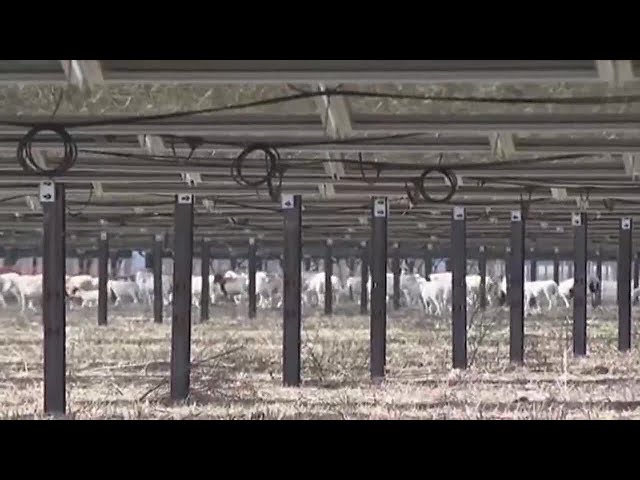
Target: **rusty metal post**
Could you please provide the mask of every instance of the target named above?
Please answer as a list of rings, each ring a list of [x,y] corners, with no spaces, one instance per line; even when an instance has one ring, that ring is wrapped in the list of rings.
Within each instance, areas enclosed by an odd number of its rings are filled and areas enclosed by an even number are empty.
[[[429,244],[424,252],[424,257],[423,261],[424,265],[423,264],[424,270],[424,277],[429,279],[428,275],[430,275],[433,271],[432,245],[430,244]]]
[[[398,243],[395,243],[393,247],[391,263],[392,267],[393,281],[393,307],[394,311],[399,310],[401,305],[400,302],[401,289],[400,286],[400,278],[401,270],[400,266],[399,247]]]
[[[153,259],[154,292],[154,302],[153,306],[154,316],[154,322],[160,325],[163,321],[163,294],[162,275],[163,245],[164,237],[161,233],[154,236]]]
[[[453,369],[467,369],[467,334],[466,269],[467,265],[466,244],[466,224],[464,207],[455,206],[453,210],[451,233],[451,249],[450,254],[452,270],[452,353]]]
[[[559,250],[556,246],[554,249],[553,271],[553,279],[556,284],[559,284],[560,280],[560,271],[559,254]]]
[[[366,241],[361,241],[361,280],[360,303],[360,315],[366,315],[368,311],[368,291],[367,286],[369,279],[369,255],[368,246]]]
[[[257,260],[256,256],[257,246],[255,242],[255,238],[249,238],[248,259],[248,275],[249,279],[248,288],[248,315],[250,319],[256,318],[257,309],[256,292],[256,278]]]
[[[43,211],[43,273],[42,271],[44,346],[44,411],[48,414],[66,414],[66,354],[65,350],[66,340],[65,276],[66,271],[65,226],[65,186],[49,180],[40,183],[40,200]]]
[[[596,274],[601,286],[602,278],[602,257],[600,247],[596,251]],[[602,289],[598,288],[596,292],[593,295],[593,302],[592,306],[595,307],[600,306],[602,302]]]
[[[510,269],[511,285],[509,290],[510,306],[510,361],[517,363],[524,363],[524,272],[525,220],[520,209],[511,212],[511,262]]]
[[[174,217],[174,258],[173,281],[173,294],[171,366],[171,383],[170,387],[172,400],[183,400],[188,397],[190,386],[190,376],[191,318],[193,254],[193,212],[194,198],[193,194],[182,193],[177,195]]]
[[[325,315],[333,315],[333,286],[331,280],[333,273],[333,262],[332,245],[333,243],[331,239],[327,239],[325,246],[324,264],[325,276],[325,287],[324,310]]]
[[[205,322],[209,320],[210,290],[210,246],[209,239],[203,238],[201,242],[201,280],[202,282],[200,304],[200,314],[201,322]]]
[[[626,351],[631,349],[631,293],[630,289],[631,281],[632,232],[633,226],[632,218],[628,217],[623,217],[620,223],[617,274],[617,296],[619,324],[618,341],[618,347],[620,351]]]
[[[487,303],[486,283],[487,269],[487,259],[485,250],[485,246],[479,246],[479,254],[478,267],[480,279],[479,300],[479,306],[481,310],[485,310]]]
[[[537,263],[536,252],[535,250],[532,246],[530,249],[530,261],[529,263],[530,267],[529,278],[530,276],[530,281],[537,281]]]
[[[371,377],[374,381],[383,379],[385,375],[386,355],[386,301],[387,283],[386,279],[387,257],[387,224],[388,208],[387,197],[373,199],[372,209],[371,252],[371,301],[370,324],[370,371]]]
[[[301,195],[282,194],[282,207],[284,223],[284,251],[283,268],[284,278],[283,341],[283,385],[288,386],[299,386],[301,382],[301,269],[302,247],[302,202]]]
[[[103,326],[107,325],[108,320],[107,316],[109,297],[109,292],[107,287],[108,277],[109,251],[109,241],[107,232],[101,232],[99,241],[98,264],[98,325]]]
[[[572,224],[574,232],[574,273],[573,324],[573,351],[575,356],[584,356],[587,352],[587,297],[586,293],[587,275],[587,216],[585,212],[572,214]]]

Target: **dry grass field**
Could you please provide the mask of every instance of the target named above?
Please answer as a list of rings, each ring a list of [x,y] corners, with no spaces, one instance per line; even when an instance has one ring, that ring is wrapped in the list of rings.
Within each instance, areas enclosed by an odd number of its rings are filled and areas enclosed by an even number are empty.
[[[372,385],[368,377],[369,318],[344,312],[328,318],[316,314],[303,319],[303,388],[281,387],[281,313],[260,313],[256,322],[245,319],[243,309],[233,312],[212,308],[212,319],[206,324],[194,323],[192,337],[192,398],[180,405],[168,402],[168,380],[170,349],[170,328],[167,311],[164,325],[154,326],[149,313],[133,315],[125,310],[111,311],[108,327],[97,327],[94,311],[68,314],[67,352],[68,366],[68,417],[78,419],[535,419],[640,419],[640,357],[634,332],[634,349],[628,354],[618,354],[616,311],[599,309],[589,312],[589,356],[575,360],[571,353],[571,328],[568,310],[556,316],[533,316],[526,320],[526,367],[513,367],[508,360],[508,322],[505,310],[491,310],[481,314],[469,314],[469,371],[451,371],[450,326],[448,319],[424,319],[418,313],[388,314],[388,377],[383,385]],[[26,320],[15,314],[0,319],[0,419],[42,418],[42,330],[38,316]]]

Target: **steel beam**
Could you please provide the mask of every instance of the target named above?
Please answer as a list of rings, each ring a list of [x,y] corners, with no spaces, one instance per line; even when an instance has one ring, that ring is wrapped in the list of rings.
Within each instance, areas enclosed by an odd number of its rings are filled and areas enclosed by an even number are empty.
[[[154,301],[153,305],[154,317],[154,322],[160,325],[163,321],[163,280],[162,273],[163,251],[163,244],[164,236],[160,234],[154,235],[153,256],[154,295]]]
[[[283,337],[283,385],[288,386],[299,386],[301,382],[301,269],[302,247],[302,199],[300,195],[282,194],[282,207],[284,222],[284,257],[283,262],[284,284]]]
[[[190,359],[191,339],[191,318],[193,253],[193,219],[194,195],[189,193],[176,194],[174,238],[173,300],[172,324],[171,373],[171,400],[185,400],[189,393],[191,363]]]
[[[66,414],[66,344],[65,271],[66,258],[65,243],[65,187],[50,180],[40,183],[40,200],[43,210],[43,242],[42,246],[43,256],[42,286],[43,292],[43,311],[42,318],[44,330],[44,411],[48,414]]]
[[[248,259],[248,275],[249,279],[248,286],[248,315],[250,319],[256,318],[257,309],[256,294],[256,273],[257,263],[256,254],[257,246],[255,242],[255,238],[249,238]]]
[[[201,322],[209,321],[210,291],[210,244],[209,239],[203,238],[201,241],[201,278],[202,284],[201,288],[200,309],[200,316]]]
[[[452,344],[453,369],[467,369],[467,334],[466,269],[467,260],[466,249],[466,224],[464,207],[455,206],[453,210],[451,233],[452,251]]]
[[[585,212],[572,214],[572,222],[574,234],[574,285],[573,290],[574,294],[573,301],[573,353],[577,356],[584,356],[587,352],[587,216]]]
[[[618,334],[618,348],[622,351],[626,351],[631,349],[631,293],[630,289],[631,283],[632,230],[633,230],[633,220],[629,217],[623,217],[620,222],[619,243],[617,271],[617,295],[619,327]]]
[[[318,143],[318,136],[305,137],[294,132],[290,135],[271,135],[271,142],[283,145],[277,149],[281,152],[312,153],[389,153],[393,154],[434,153],[491,154],[490,145],[484,136],[466,135],[428,138],[376,141],[369,144],[357,143]],[[574,138],[537,137],[533,138],[516,138],[517,153],[541,154],[574,153],[591,154],[596,153],[620,155],[640,152],[640,143],[637,139],[623,138]],[[82,134],[77,140],[78,148],[85,151],[73,171],[93,170],[103,172],[133,172],[146,173],[149,165],[134,159],[124,164],[116,158],[109,158],[109,164],[100,169],[100,163],[92,160],[104,158],[104,154],[91,153],[90,149],[117,154],[139,154],[138,148],[126,141],[105,141],[99,138],[91,139]],[[231,160],[230,156],[221,156],[225,154],[238,155],[243,148],[237,145],[255,144],[261,138],[248,132],[235,138],[237,144],[227,144],[225,136],[207,135],[207,146],[216,149],[216,159]],[[555,172],[559,172],[558,177],[570,177],[569,169],[558,167],[549,168],[548,172],[539,167],[531,166],[531,170],[550,179]],[[203,164],[188,166],[191,172],[218,174],[224,173],[225,168]],[[184,165],[157,165],[153,173],[184,172]],[[601,168],[586,168],[576,173],[576,178],[596,175],[599,170],[609,179],[612,175]],[[57,143],[45,137],[38,145],[42,151],[57,149]],[[516,174],[523,169],[510,169],[506,167],[495,169],[497,176]],[[175,145],[176,156],[187,157],[192,149],[182,145]],[[467,176],[488,175],[488,171],[480,169],[465,169],[462,173]],[[16,149],[8,143],[0,145],[0,153],[12,152]],[[400,171],[385,170],[385,175],[403,176]],[[247,166],[247,175],[252,177],[254,168]],[[294,164],[286,173],[299,171]],[[563,199],[562,192],[557,191],[558,199]],[[326,176],[323,170],[319,175]]]
[[[99,86],[104,83],[104,77],[101,65],[100,60],[60,60],[65,75],[71,84],[80,88],[90,88]]]
[[[388,207],[387,197],[373,199],[371,218],[371,299],[370,326],[370,373],[373,381],[379,381],[385,378],[386,354],[386,303],[387,281],[386,275],[387,265],[387,229]]]
[[[129,84],[179,84],[183,83],[203,85],[216,84],[261,84],[306,83],[322,81],[353,84],[401,83],[420,84],[459,82],[489,84],[493,83],[568,82],[600,82],[597,60],[397,60],[296,60],[295,64],[282,60],[194,60],[191,65],[188,60],[104,60],[104,77],[107,84],[122,86]],[[57,71],[21,71],[20,66],[14,66],[11,71],[0,76],[0,83],[55,84],[64,85],[64,80]]]
[[[99,251],[98,254],[98,325],[103,326],[107,325],[108,319],[108,308],[109,300],[108,281],[109,245],[109,237],[107,232],[101,232],[98,244]]]
[[[607,82],[611,87],[622,87],[627,83],[634,80],[634,74],[632,60],[595,60],[595,63],[599,78],[603,81]]]
[[[633,264],[633,287],[634,289],[639,287],[640,273],[640,252],[637,252],[634,257]]]
[[[347,102],[344,97],[336,96],[322,96],[315,99],[327,136],[336,139],[344,139],[350,137],[352,133],[350,110]],[[326,174],[333,180],[339,180],[345,175],[345,169],[342,163],[339,154],[333,161],[326,162],[323,164]],[[323,183],[319,185],[321,194],[329,198],[336,196],[332,183]],[[324,91],[328,87],[336,87],[333,85],[326,85],[320,82],[319,87],[320,91]],[[327,153],[329,159],[333,158],[332,153]]]
[[[439,114],[417,115],[403,115],[402,121],[397,121],[398,116],[391,114],[382,115],[374,114],[353,115],[353,129],[355,134],[366,133],[380,135],[402,134],[435,131],[442,133],[488,134],[498,131],[505,133],[591,133],[598,134],[604,130],[614,132],[628,132],[637,131],[640,127],[640,115],[636,113],[613,114],[602,112],[585,114],[551,114],[547,113],[487,114],[470,115],[462,113],[443,115]]]
[[[523,364],[524,360],[524,269],[525,219],[521,210],[514,210],[511,215],[511,246],[510,275],[511,283],[509,291],[510,305],[510,358],[511,362]]]

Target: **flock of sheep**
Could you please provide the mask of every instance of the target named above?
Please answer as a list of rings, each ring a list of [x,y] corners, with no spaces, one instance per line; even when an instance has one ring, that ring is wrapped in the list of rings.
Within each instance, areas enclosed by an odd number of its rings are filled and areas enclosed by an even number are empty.
[[[399,276],[402,307],[422,309],[426,314],[441,316],[451,312],[452,272],[432,273],[426,276],[408,272],[404,267]],[[23,313],[28,310],[36,311],[41,308],[42,290],[42,275],[25,275],[5,269],[0,274],[0,307],[7,307],[7,300],[15,299]],[[558,284],[552,280],[528,281],[524,283],[525,313],[540,312],[544,306],[549,310],[559,306],[570,307],[573,290],[574,278],[569,278]],[[154,303],[154,278],[151,270],[142,270],[129,277],[108,279],[107,286],[110,301],[115,306],[122,304],[137,304],[149,307]],[[224,274],[218,273],[209,276],[209,295],[211,305],[231,302],[236,305],[247,302],[249,279],[246,271],[228,270]],[[91,275],[71,275],[66,278],[67,303],[70,309],[96,308],[98,301],[98,278]],[[283,301],[283,279],[280,273],[258,271],[255,278],[257,307],[261,309],[281,308]],[[302,309],[323,305],[325,290],[325,271],[311,272],[305,271],[302,275]],[[333,305],[360,304],[361,276],[348,276],[344,282],[336,275],[331,275]],[[507,296],[507,282],[504,275],[500,280],[486,275],[485,280],[486,301],[488,306],[504,306]],[[588,294],[600,291],[604,303],[615,301],[617,289],[616,281],[602,281],[590,274],[587,283]],[[467,301],[468,307],[477,307],[480,300],[481,278],[478,274],[466,275]],[[162,278],[162,294],[164,307],[172,303],[173,276],[164,274]],[[192,278],[192,304],[199,308],[202,292],[202,277],[196,274]],[[387,272],[387,303],[393,298],[393,274]],[[633,301],[640,296],[640,288],[630,288]],[[370,299],[371,281],[370,275],[366,286]]]

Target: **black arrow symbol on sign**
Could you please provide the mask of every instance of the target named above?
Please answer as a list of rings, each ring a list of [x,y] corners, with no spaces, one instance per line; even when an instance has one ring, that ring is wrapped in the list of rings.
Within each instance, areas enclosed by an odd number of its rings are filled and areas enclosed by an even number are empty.
[[[287,207],[291,207],[292,205],[291,201],[286,201],[284,205]]]
[[[43,198],[46,200],[51,199],[51,194],[45,194],[44,193]]]

